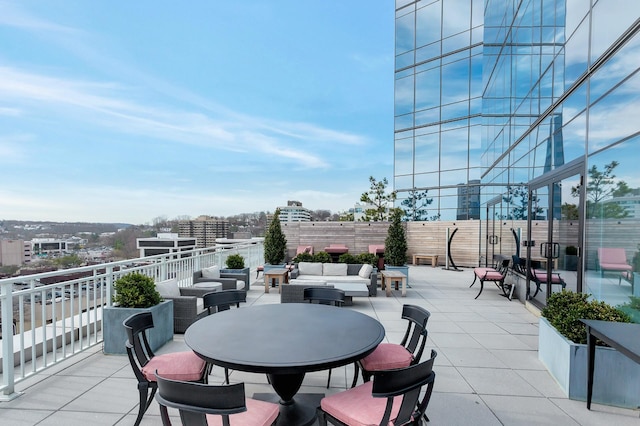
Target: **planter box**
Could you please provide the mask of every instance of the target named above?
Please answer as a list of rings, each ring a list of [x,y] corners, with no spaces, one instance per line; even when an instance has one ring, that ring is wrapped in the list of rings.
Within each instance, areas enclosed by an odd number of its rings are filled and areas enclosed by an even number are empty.
[[[166,300],[157,305],[150,308],[137,308],[103,307],[103,352],[106,354],[126,354],[126,350],[125,343],[127,338],[123,323],[125,319],[134,314],[147,311],[151,311],[153,318],[154,328],[149,330],[147,335],[151,346],[154,351],[160,348],[167,342],[172,340],[174,332],[173,304],[173,300]]]
[[[563,336],[544,318],[539,319],[539,358],[569,398],[575,400],[586,401],[587,363],[587,346],[583,344],[576,344],[568,340]],[[640,404],[640,365],[634,362],[614,349],[596,346],[594,383],[592,402],[601,404],[636,409]]]

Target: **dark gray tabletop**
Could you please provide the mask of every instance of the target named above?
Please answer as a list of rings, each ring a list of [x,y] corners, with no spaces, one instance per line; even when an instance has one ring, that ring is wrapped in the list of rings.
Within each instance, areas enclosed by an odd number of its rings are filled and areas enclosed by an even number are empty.
[[[591,333],[605,342],[623,353],[636,362],[640,363],[640,324],[615,322],[594,320],[580,320],[586,325],[591,328]]]
[[[376,319],[350,309],[321,305],[300,303],[243,307],[211,315],[192,324],[185,333],[185,341],[192,350],[214,364],[242,371],[272,374],[287,374],[317,371],[348,364],[372,352],[385,336],[384,327]]]

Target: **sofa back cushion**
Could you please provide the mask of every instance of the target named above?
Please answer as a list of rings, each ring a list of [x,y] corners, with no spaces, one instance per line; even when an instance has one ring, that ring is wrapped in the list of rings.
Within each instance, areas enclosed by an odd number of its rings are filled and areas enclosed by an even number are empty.
[[[218,265],[215,265],[210,267],[202,269],[202,277],[207,279],[211,279],[215,280],[220,278],[220,269]]]
[[[170,279],[162,281],[156,283],[156,289],[160,294],[162,298],[169,298],[180,297],[180,292],[178,284],[176,279]]]
[[[347,263],[322,263],[323,269],[322,276],[347,276]]]
[[[366,279],[370,278],[373,268],[370,264],[363,264],[358,273],[358,275],[362,278]]]
[[[321,276],[323,273],[323,268],[322,263],[318,262],[300,262],[298,265],[299,274],[304,275],[316,275]]]
[[[361,268],[362,264],[358,263],[359,264],[348,264],[347,275],[358,275],[359,272]]]

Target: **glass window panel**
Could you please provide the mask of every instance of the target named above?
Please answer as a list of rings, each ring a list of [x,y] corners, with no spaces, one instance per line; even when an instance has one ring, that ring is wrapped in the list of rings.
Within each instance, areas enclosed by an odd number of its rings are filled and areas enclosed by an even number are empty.
[[[594,5],[592,10],[591,49],[591,63],[593,63],[640,15],[640,2],[636,1],[600,1]]]
[[[414,108],[414,79],[412,74],[411,76],[396,80],[394,93],[395,99],[395,115],[401,115],[412,112]]]
[[[413,139],[404,139],[402,140],[397,140],[395,143],[395,148],[394,150],[395,154],[394,165],[395,169],[394,171],[396,175],[410,174],[413,173]]]
[[[416,38],[416,44],[418,47],[430,44],[440,40],[440,35],[441,25],[440,21],[441,13],[441,6],[442,2],[435,2],[423,7],[417,11]]]
[[[439,122],[440,118],[440,108],[435,108],[420,111],[415,113],[416,126],[421,126]]]
[[[421,62],[430,60],[434,58],[437,58],[441,56],[441,44],[438,40],[438,42],[422,47],[416,50],[416,63],[421,63]],[[434,66],[439,66],[439,62],[434,64],[429,64],[429,67]]]
[[[415,49],[414,40],[414,22],[415,18],[414,13],[410,13],[396,19],[396,54],[403,53]]]
[[[435,188],[439,186],[439,173],[435,172],[436,173],[427,173],[419,174],[415,175],[415,187],[419,188]],[[433,191],[438,192],[433,189],[430,189],[430,195]],[[434,196],[435,198],[435,193]]]
[[[405,175],[403,176],[395,176],[394,181],[394,188],[413,188],[413,176],[411,175]]]
[[[411,3],[416,0],[396,0],[396,9],[399,9]]]
[[[467,182],[468,177],[466,169],[460,169],[456,170],[445,171],[441,172],[441,176],[440,177],[441,181],[441,185],[454,185]],[[458,165],[461,163],[458,161]]]
[[[416,109],[421,110],[426,109],[440,105],[440,68],[433,68],[433,69],[422,72],[416,75]]]
[[[442,141],[442,146],[441,148],[442,152],[450,155],[455,153],[458,159],[458,163],[462,162],[466,163],[466,154],[468,150],[468,133],[469,131],[467,127],[464,127],[452,130],[443,131],[441,135]],[[458,168],[462,166],[458,164],[448,168]]]
[[[586,25],[583,21],[589,9],[589,2],[581,1],[570,1],[566,3],[565,24],[566,33],[568,36],[572,34],[579,25]],[[586,40],[585,38],[584,42],[585,48],[587,45]]]
[[[442,40],[442,50],[443,54],[467,47],[470,45],[470,36],[469,31],[463,33],[451,36]]]
[[[469,116],[469,105],[468,101],[464,101],[453,104],[446,105],[441,108],[441,118],[443,121],[448,120],[452,120]]]
[[[484,8],[484,0],[472,0],[471,5],[471,9],[472,27],[478,27],[483,25],[484,18],[483,14]]]
[[[446,37],[471,29],[471,2],[468,0],[447,0],[442,2],[443,12],[442,32],[444,37]]]
[[[401,69],[410,66],[414,64],[414,51],[409,51],[409,52],[401,54],[396,56],[395,69]]]
[[[588,56],[588,21],[585,21],[567,42],[565,46],[564,61],[565,59],[565,68],[564,72],[565,76],[565,88],[569,87],[575,82],[578,77],[584,73],[587,68]]]
[[[637,71],[638,67],[638,62],[629,58],[637,58],[640,53],[640,37],[636,37],[626,45],[612,58],[599,69],[590,79],[590,94],[591,102],[595,102],[609,90],[628,76]],[[629,94],[634,91],[629,87]]]
[[[396,116],[395,119],[394,130],[398,131],[399,130],[408,129],[413,127],[413,114],[407,114],[400,116]]]

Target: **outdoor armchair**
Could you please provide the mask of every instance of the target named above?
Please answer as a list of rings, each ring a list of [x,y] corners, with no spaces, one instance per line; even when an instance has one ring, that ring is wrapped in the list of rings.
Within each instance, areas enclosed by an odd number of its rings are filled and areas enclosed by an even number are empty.
[[[173,300],[174,322],[174,333],[184,333],[189,326],[197,320],[207,315],[204,309],[202,299],[204,295],[212,291],[214,288],[194,288],[193,286],[185,287],[180,287],[174,278],[169,280],[161,281],[156,283],[156,288],[164,300]]]
[[[154,327],[151,312],[142,312],[133,315],[124,320],[123,324],[127,334],[126,348],[129,361],[138,382],[139,400],[139,411],[134,426],[138,426],[151,403],[157,390],[156,372],[160,372],[164,377],[189,381],[206,383],[210,366],[193,352],[189,351],[170,353],[159,355],[154,354],[147,339],[146,330]]]
[[[221,272],[219,266],[215,265],[211,267],[196,271],[193,274],[193,283],[195,284],[201,282],[218,282],[222,284],[222,290],[240,290],[247,291],[248,282],[245,282],[245,274],[241,273],[237,273]]]
[[[430,359],[422,363],[399,369],[375,372],[372,382],[366,382],[356,387],[323,398],[318,409],[318,417],[320,426],[327,426],[327,419],[331,424],[347,426],[356,425],[393,425],[397,426],[408,425],[421,425],[423,417],[427,422],[426,410],[432,393],[435,380],[435,373],[432,366],[438,353],[432,350]],[[422,391],[425,384],[427,388],[423,395]]]

